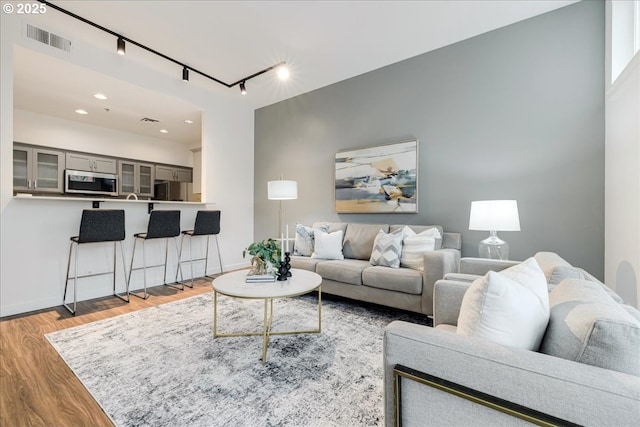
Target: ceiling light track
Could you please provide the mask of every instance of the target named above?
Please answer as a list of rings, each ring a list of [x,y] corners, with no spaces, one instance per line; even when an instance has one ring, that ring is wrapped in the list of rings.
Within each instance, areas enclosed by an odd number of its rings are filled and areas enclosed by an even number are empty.
[[[158,56],[166,60],[176,64],[183,68],[183,81],[186,75],[187,79],[189,70],[194,72],[219,84],[229,88],[242,84],[244,86],[247,80],[254,78],[279,67],[285,65],[284,61],[278,63],[239,80],[233,83],[227,83],[210,75],[181,62],[157,51],[96,23],[71,12],[56,5],[48,1],[42,0],[37,0],[51,8],[116,37],[117,41],[118,53],[124,56],[125,46],[125,42],[129,43]]]

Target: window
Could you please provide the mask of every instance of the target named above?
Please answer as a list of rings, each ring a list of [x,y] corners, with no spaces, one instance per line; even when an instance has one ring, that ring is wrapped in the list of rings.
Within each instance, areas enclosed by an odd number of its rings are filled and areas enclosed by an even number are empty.
[[[611,11],[611,80],[612,84],[622,72],[640,48],[640,0],[613,0]]]

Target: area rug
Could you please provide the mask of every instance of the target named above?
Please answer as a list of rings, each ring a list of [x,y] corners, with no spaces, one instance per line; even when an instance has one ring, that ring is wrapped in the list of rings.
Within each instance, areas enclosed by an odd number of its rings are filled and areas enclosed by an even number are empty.
[[[322,334],[287,335],[273,336],[269,344],[266,366],[261,363],[262,337],[212,337],[213,295],[205,294],[49,334],[45,336],[115,424],[119,426],[372,426],[383,424],[383,379],[382,352],[383,330],[393,320],[404,320],[426,324],[428,318],[419,315],[341,300],[322,300]],[[314,327],[317,323],[317,299],[314,294],[302,297],[274,301],[273,331]],[[263,302],[219,297],[219,332],[261,329]]]

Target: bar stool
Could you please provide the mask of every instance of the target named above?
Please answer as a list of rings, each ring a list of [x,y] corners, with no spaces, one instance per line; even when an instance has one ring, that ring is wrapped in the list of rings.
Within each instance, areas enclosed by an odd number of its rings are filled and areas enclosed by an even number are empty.
[[[180,290],[184,290],[184,286],[179,287],[166,283],[166,276],[168,253],[169,243],[169,239],[174,238],[180,235],[180,211],[176,210],[155,210],[151,212],[146,233],[140,233],[134,234],[134,244],[127,286],[129,286],[131,277],[133,271],[142,269],[144,272],[144,291],[142,296],[130,291],[130,294],[143,299],[148,298],[147,289],[147,276],[146,272],[147,268],[151,268],[164,266],[164,282],[163,284]],[[150,266],[146,266],[145,247],[145,241],[154,239],[166,239],[165,250],[165,258],[164,263]],[[142,267],[133,268],[138,240],[142,240],[143,263]],[[177,243],[175,243],[177,252]]]
[[[221,273],[223,273],[223,269],[217,236],[220,231],[220,223],[221,211],[217,210],[201,210],[197,212],[193,230],[188,230],[182,231],[182,235],[179,254],[178,268],[176,271],[176,282],[179,269],[182,279],[182,273],[181,264],[189,262],[191,269],[191,284],[186,286],[193,288],[193,281],[194,277],[193,266],[193,262],[205,260],[204,277],[214,278],[207,274],[208,258],[210,236],[214,235],[218,254]],[[192,239],[197,236],[207,236],[205,256],[203,258],[193,259]],[[185,236],[189,238],[189,245],[190,259],[182,262],[181,258]]]
[[[125,214],[124,210],[92,209],[94,210],[83,210],[80,223],[79,235],[70,238],[71,242],[70,246],[64,293],[63,296],[63,305],[74,315],[76,314],[77,304],[77,279],[101,275],[113,274],[113,294],[124,301],[129,303],[129,291],[125,265],[124,254],[122,248],[122,242],[125,238]],[[113,271],[107,272],[90,274],[78,276],[78,256],[80,245],[91,243],[103,243],[105,242],[113,242]],[[122,265],[125,282],[127,282],[126,294],[126,298],[116,293],[116,242],[120,243],[119,244],[122,257]],[[66,300],[68,285],[70,280],[73,280],[73,310],[68,304]],[[75,245],[75,254],[74,277],[69,276],[70,271],[71,257]]]

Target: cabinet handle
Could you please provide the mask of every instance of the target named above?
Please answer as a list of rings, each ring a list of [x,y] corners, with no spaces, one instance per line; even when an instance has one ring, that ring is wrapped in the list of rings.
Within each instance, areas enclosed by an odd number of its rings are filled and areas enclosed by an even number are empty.
[[[31,180],[28,180],[27,183],[28,183],[27,188],[30,189],[31,189]]]
[[[34,182],[34,184],[33,188],[36,189],[37,189],[37,180],[32,181]]]

